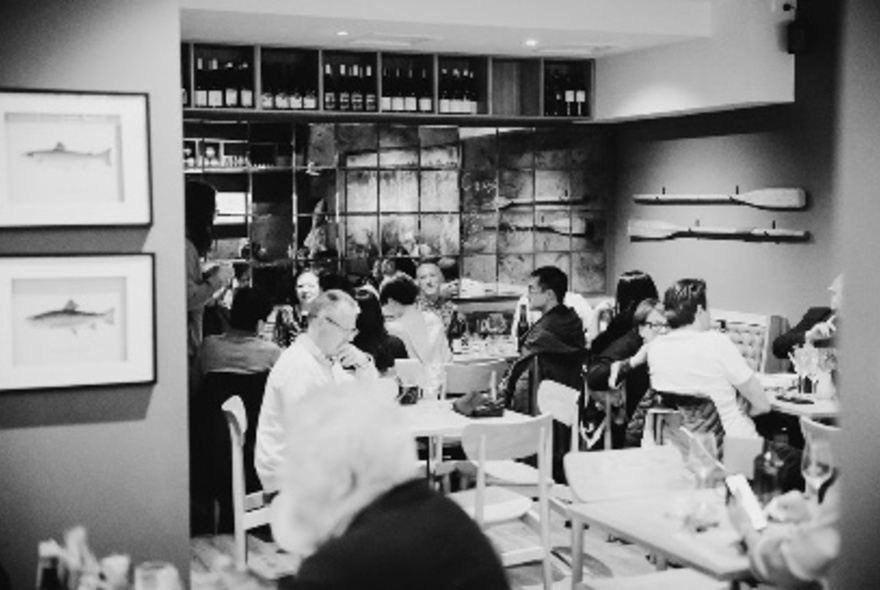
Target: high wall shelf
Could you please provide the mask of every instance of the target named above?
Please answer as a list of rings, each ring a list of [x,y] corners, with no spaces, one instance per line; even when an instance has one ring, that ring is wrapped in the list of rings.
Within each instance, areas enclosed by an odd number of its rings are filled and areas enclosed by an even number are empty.
[[[594,65],[592,60],[577,60],[468,55],[349,51],[250,45],[224,45],[196,42],[183,44],[181,54],[183,107],[199,116],[214,111],[250,116],[272,113],[298,113],[356,119],[375,116],[406,117],[451,117],[522,120],[529,123],[557,121],[588,120],[592,117]]]

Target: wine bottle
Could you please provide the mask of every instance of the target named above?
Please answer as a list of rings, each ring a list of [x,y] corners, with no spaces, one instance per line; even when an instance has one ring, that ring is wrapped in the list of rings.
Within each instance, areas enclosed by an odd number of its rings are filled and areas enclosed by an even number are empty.
[[[289,97],[287,89],[289,74],[288,76],[289,64],[278,64],[278,77],[275,89],[275,108],[281,110],[285,110],[289,108]]]
[[[262,69],[262,85],[260,97],[260,104],[262,109],[270,110],[274,108],[274,90],[275,78],[277,69],[276,64],[266,63]]]
[[[461,79],[461,74],[458,68],[456,66],[452,71],[452,77],[450,87],[450,108],[452,113],[463,113],[463,97],[461,92],[462,88]]]
[[[441,70],[438,82],[439,88],[439,113],[447,113],[451,112],[451,102],[449,85],[450,83],[449,76],[447,68],[443,67]]]
[[[383,66],[382,81],[382,88],[380,105],[382,112],[390,112],[392,109],[392,87],[393,83],[390,76],[389,68]]]
[[[324,83],[324,99],[323,106],[324,110],[332,111],[337,109],[336,94],[335,82],[333,74],[333,69],[330,63],[325,64]]]
[[[223,90],[220,85],[220,72],[217,58],[213,58],[209,61],[208,82],[208,106],[212,108],[222,107],[223,103]]]
[[[364,111],[363,71],[358,63],[351,66],[351,77],[352,81],[351,88],[351,111]]]
[[[587,115],[586,98],[586,90],[582,87],[576,89],[575,93],[576,111],[576,116],[582,117]]]
[[[570,75],[566,74],[564,77],[565,85],[564,95],[565,107],[565,116],[573,116],[576,114],[575,95],[574,86]]]
[[[225,85],[224,92],[224,106],[230,108],[236,108],[240,105],[239,100],[239,85],[236,65],[231,61],[227,61],[225,65],[224,78]]]
[[[318,104],[317,91],[313,86],[307,86],[307,87],[303,96],[303,109],[308,110],[314,110],[318,108]]]
[[[202,108],[207,107],[208,103],[207,96],[207,89],[205,83],[205,73],[203,59],[201,56],[196,59],[195,78],[195,87],[194,106],[197,108]]]
[[[433,112],[433,90],[431,82],[429,79],[428,69],[424,66],[421,71],[421,76],[419,84],[419,92],[418,109],[420,112],[427,113]]]
[[[394,75],[394,81],[392,86],[391,103],[391,110],[394,112],[401,112],[405,110],[405,105],[404,88],[403,88],[401,71],[400,67],[396,67]]]
[[[418,100],[416,82],[414,77],[412,65],[410,65],[408,69],[404,89],[404,110],[407,112],[417,112],[418,108]]]
[[[365,71],[363,84],[364,90],[364,105],[366,111],[373,112],[377,110],[377,103],[376,86],[372,71],[372,66],[368,63],[365,67]]]
[[[351,96],[348,73],[345,63],[339,63],[339,76],[337,82],[337,98],[338,110],[343,111],[349,111],[351,107]]]
[[[245,60],[240,63],[238,71],[239,85],[239,96],[240,106],[244,108],[253,108],[253,82],[251,75],[250,64]]]
[[[475,75],[473,69],[466,69],[465,88],[465,112],[469,114],[477,114],[478,106]]]
[[[529,312],[527,302],[520,305],[518,322],[516,331],[517,341],[517,348],[521,351],[527,334],[530,328],[528,318],[528,314]]]

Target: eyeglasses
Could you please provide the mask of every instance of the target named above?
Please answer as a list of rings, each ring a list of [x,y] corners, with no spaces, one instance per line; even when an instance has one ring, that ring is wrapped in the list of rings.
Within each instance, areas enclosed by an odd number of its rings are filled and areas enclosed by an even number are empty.
[[[358,333],[358,329],[356,327],[348,328],[344,326],[337,321],[331,317],[326,315],[322,317],[328,322],[336,327],[351,337],[355,336]]]
[[[658,331],[665,331],[669,327],[667,323],[659,322],[644,322],[643,326],[644,325]]]

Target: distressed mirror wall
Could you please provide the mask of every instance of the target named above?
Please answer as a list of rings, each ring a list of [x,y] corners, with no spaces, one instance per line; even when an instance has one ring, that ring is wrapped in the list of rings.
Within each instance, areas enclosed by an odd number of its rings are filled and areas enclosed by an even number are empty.
[[[184,150],[188,175],[200,177],[219,188],[216,242],[211,258],[235,260],[242,277],[250,271],[254,283],[269,289],[278,300],[285,297],[297,268],[315,264],[340,270],[358,281],[369,275],[380,258],[395,255],[443,257],[451,274],[476,281],[481,287],[470,294],[505,294],[524,284],[533,268],[551,263],[569,273],[572,290],[587,293],[605,292],[605,232],[612,179],[611,142],[608,131],[597,126],[516,128],[360,123],[306,123],[186,121]]]

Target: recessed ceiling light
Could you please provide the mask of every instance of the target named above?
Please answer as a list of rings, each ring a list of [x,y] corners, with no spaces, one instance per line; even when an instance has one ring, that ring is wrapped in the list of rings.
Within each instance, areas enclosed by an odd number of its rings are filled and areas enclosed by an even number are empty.
[[[535,47],[538,45],[538,41],[535,39],[527,39],[524,44],[529,47]]]
[[[338,31],[336,34],[339,36],[347,36],[349,35],[348,31],[347,31],[341,30],[343,31]]]

